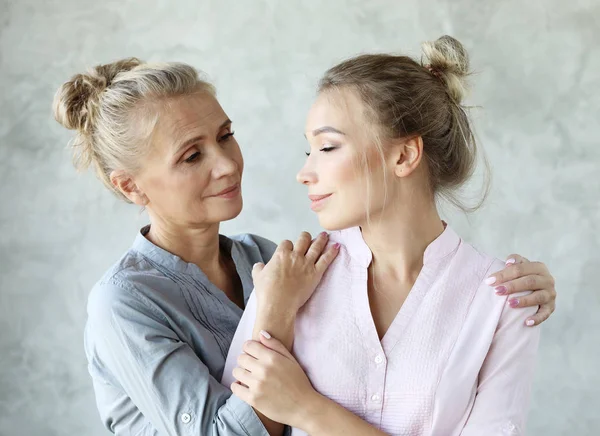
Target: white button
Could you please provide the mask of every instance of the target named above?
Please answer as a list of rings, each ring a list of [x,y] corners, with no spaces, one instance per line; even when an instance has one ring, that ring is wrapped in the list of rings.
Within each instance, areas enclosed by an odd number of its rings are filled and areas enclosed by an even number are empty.
[[[374,360],[376,364],[381,364],[383,361],[383,357],[381,355],[377,355]]]
[[[380,402],[381,398],[378,394],[374,394],[373,396],[372,394],[371,400],[374,402]]]
[[[181,416],[181,421],[185,424],[189,423],[191,421],[191,417],[190,414],[186,413],[183,413]]]

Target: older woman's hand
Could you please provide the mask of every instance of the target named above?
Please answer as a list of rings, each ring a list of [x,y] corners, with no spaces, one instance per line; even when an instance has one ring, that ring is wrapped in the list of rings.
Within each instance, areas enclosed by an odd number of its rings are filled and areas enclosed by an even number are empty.
[[[514,308],[540,305],[539,309],[535,315],[525,320],[526,326],[533,326],[542,323],[554,312],[557,293],[555,289],[555,280],[544,263],[540,262],[531,262],[527,259],[517,254],[508,256],[505,268],[489,277],[486,283],[494,287],[497,295],[508,295],[524,291],[533,291],[531,294],[516,298],[509,298],[509,305]]]

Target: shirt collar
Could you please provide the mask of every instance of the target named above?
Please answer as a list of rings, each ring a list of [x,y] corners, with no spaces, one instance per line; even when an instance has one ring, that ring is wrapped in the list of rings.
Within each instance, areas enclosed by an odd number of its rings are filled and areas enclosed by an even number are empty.
[[[202,270],[195,264],[186,262],[178,256],[167,251],[159,247],[150,241],[145,237],[151,227],[149,225],[142,228],[138,233],[131,248],[149,259],[171,270],[191,274],[196,274]],[[239,273],[243,271],[246,275],[252,267],[247,265],[248,261],[244,258],[238,246],[239,242],[231,239],[223,235],[219,235],[221,248],[229,251]]]
[[[452,228],[444,222],[445,229],[437,238],[428,245],[424,253],[423,260],[423,264],[426,265],[439,261],[455,251],[458,247],[461,241],[460,237],[456,234]],[[358,226],[334,233],[339,233],[340,242],[344,244],[350,255],[360,264],[367,269],[372,260],[372,253],[363,238],[361,230]]]

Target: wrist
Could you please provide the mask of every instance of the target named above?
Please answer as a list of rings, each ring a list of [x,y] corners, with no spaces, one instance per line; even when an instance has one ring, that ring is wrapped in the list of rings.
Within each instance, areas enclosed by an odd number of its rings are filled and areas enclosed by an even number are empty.
[[[265,317],[271,319],[275,319],[279,320],[283,322],[294,322],[296,318],[297,313],[297,309],[292,306],[284,304],[280,304],[276,301],[268,300],[270,301],[260,301],[259,299],[257,306],[257,316]]]
[[[296,321],[296,312],[283,308],[280,306],[268,304],[259,304],[257,308],[257,314],[253,331],[253,339],[260,340],[260,330],[265,330],[282,343],[287,349],[291,351],[293,343],[295,323]]]

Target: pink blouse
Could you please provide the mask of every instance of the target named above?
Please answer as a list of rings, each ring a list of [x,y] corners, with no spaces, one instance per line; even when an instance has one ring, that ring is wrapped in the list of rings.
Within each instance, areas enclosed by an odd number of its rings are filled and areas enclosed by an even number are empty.
[[[503,262],[481,253],[463,241],[448,225],[444,232],[428,246],[424,254],[423,267],[406,300],[380,342],[370,311],[367,289],[367,272],[372,256],[358,227],[331,233],[329,242],[342,244],[341,251],[311,298],[297,315],[293,352],[315,389],[381,430],[391,435],[473,436],[520,435],[524,432],[540,332],[538,327],[525,327],[525,319],[536,312],[536,308],[513,309],[508,306],[507,297],[497,296],[491,287],[483,283],[488,275],[503,268]],[[231,374],[244,341],[251,338],[256,315],[256,300],[254,294],[250,299],[230,348],[222,382],[229,387],[233,379]],[[293,435],[305,434],[295,428]]]

